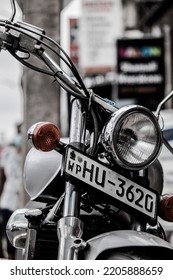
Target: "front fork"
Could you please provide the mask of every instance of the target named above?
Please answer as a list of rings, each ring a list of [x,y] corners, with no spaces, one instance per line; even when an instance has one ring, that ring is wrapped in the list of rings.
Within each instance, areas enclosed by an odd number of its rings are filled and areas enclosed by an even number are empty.
[[[81,239],[83,232],[83,224],[79,217],[80,215],[80,198],[79,193],[76,189],[74,185],[69,182],[67,182],[65,186],[64,206],[63,211],[63,217],[59,221],[57,227],[58,237],[59,241],[58,254],[58,260],[74,260],[78,258],[78,251],[86,246],[85,242]],[[81,101],[77,99],[73,99],[72,102],[71,120],[70,133],[70,143],[76,142],[80,144],[85,144],[85,138],[86,126],[85,128],[86,120],[86,115],[83,111]]]

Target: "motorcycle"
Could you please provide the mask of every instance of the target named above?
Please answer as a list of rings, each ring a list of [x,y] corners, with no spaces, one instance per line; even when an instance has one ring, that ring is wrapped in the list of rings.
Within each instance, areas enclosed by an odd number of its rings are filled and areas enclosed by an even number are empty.
[[[31,205],[27,204],[26,208],[16,210],[9,219],[7,226],[7,236],[14,247],[22,250],[22,258],[26,260],[44,259],[73,260],[106,260],[173,259],[173,248],[166,238],[165,232],[159,221],[159,217],[173,223],[173,196],[168,194],[163,195],[163,170],[158,158],[163,143],[173,153],[172,149],[164,137],[159,121],[160,111],[165,102],[173,96],[173,91],[160,103],[155,113],[142,106],[136,105],[130,105],[118,108],[113,101],[99,97],[91,89],[87,89],[77,70],[68,56],[58,43],[45,35],[45,31],[35,26],[21,22],[14,22],[15,12],[15,2],[11,0],[13,11],[10,20],[0,20],[0,49],[6,50],[24,65],[42,73],[53,77],[71,96],[71,118],[69,139],[61,139],[59,129],[53,124],[49,122],[40,122],[33,125],[28,131],[28,139],[32,146],[26,157],[24,168],[24,180],[25,188],[30,197]],[[65,73],[48,52],[55,54],[63,60],[72,72],[73,78]],[[29,58],[32,54],[41,60],[47,67],[43,69],[30,63]],[[22,57],[18,52],[26,54],[28,59]]]

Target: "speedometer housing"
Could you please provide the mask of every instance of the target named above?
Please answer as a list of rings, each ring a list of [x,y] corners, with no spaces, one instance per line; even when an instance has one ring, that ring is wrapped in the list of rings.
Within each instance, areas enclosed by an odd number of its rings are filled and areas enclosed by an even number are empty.
[[[122,108],[112,114],[109,120],[105,126],[102,133],[102,143],[109,157],[113,158],[118,164],[124,168],[131,170],[138,170],[147,168],[157,157],[161,149],[162,139],[162,133],[156,117],[152,112],[143,106],[130,105]]]

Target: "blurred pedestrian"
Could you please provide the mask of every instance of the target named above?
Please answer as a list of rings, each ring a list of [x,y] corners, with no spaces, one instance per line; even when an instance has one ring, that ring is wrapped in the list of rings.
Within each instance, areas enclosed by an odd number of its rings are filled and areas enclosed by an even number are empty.
[[[21,150],[22,152],[21,141],[21,134],[18,132],[13,142],[5,147],[4,148],[1,154],[0,168],[1,170],[1,182],[0,188],[1,192],[0,201],[0,237],[1,257],[11,259],[15,259],[15,250],[8,240],[6,236],[6,225],[10,216],[16,209],[20,208],[20,190],[22,183],[22,157]],[[17,128],[18,129],[18,125]]]

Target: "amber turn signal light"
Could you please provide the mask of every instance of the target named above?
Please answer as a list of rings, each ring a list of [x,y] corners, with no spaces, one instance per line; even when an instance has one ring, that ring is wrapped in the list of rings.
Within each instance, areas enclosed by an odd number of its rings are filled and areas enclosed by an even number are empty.
[[[37,149],[46,152],[50,151],[54,149],[58,146],[60,138],[60,133],[58,128],[53,124],[49,122],[39,122],[30,127],[30,128],[28,131],[28,139],[32,146],[33,146]]]
[[[165,194],[164,196],[163,194],[161,201],[160,200],[159,211],[159,215],[162,219],[167,221],[169,222],[173,222],[173,194]]]

